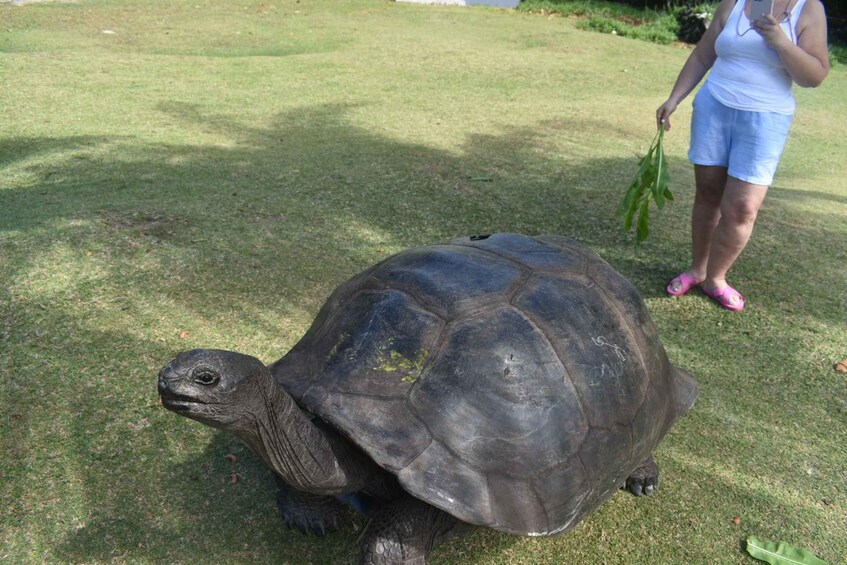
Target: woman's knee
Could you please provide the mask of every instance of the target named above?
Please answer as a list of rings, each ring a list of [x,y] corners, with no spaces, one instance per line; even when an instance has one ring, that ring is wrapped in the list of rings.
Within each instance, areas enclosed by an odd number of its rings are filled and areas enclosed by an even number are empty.
[[[724,221],[740,228],[747,227],[752,227],[756,220],[758,210],[747,207],[731,207],[733,208],[722,207],[722,221]]]
[[[731,224],[738,226],[751,226],[755,223],[761,203],[759,199],[724,199],[721,203],[721,214],[722,220]]]
[[[721,215],[726,221],[739,226],[751,226],[755,221],[767,191],[767,187],[750,184],[730,177],[723,199],[721,203]]]

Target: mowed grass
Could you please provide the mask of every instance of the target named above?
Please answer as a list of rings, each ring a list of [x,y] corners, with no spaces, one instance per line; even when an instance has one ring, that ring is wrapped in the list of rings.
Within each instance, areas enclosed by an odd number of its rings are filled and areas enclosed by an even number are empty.
[[[699,294],[668,300],[661,289],[686,263],[693,174],[686,158],[689,104],[682,105],[665,140],[676,201],[653,217],[651,239],[637,247],[613,213],[654,133],[654,109],[664,100],[689,50],[576,30],[573,20],[517,12],[411,5],[378,0],[179,2],[154,1],[0,5],[0,493],[0,560],[11,562],[353,563],[364,520],[354,517],[343,531],[318,540],[285,530],[278,517],[271,474],[235,438],[166,412],[157,403],[155,373],[178,351],[195,347],[235,348],[271,363],[296,343],[331,290],[352,275],[400,249],[475,233],[507,231],[569,235],[593,247],[635,284],[645,299],[672,360],[698,377],[702,391],[696,407],[676,425],[657,452],[664,483],[656,498],[638,499],[619,493],[571,532],[558,538],[529,539],[481,529],[436,549],[432,563],[751,563],[740,544],[750,534],[810,549],[831,563],[847,563],[847,380],[831,366],[847,354],[847,121],[847,71],[838,66],[819,90],[797,90],[799,107],[781,171],[765,203],[751,244],[732,273],[732,282],[749,298],[743,315],[720,310]]]

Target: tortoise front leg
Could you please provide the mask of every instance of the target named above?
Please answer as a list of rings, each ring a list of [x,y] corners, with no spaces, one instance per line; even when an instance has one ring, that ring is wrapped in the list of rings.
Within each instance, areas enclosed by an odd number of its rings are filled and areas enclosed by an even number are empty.
[[[338,530],[346,513],[345,505],[334,496],[315,495],[301,492],[290,488],[281,480],[277,478],[278,491],[277,504],[284,522],[288,528],[295,528],[305,534],[311,534],[321,537],[331,532]]]
[[[659,488],[659,468],[651,454],[630,475],[626,481],[625,488],[630,491],[633,495],[638,496],[644,494],[648,496],[652,496],[653,492]]]
[[[365,530],[360,545],[362,565],[424,565],[431,550],[448,535],[461,533],[463,524],[449,514],[409,496],[405,496],[386,505],[377,511]]]

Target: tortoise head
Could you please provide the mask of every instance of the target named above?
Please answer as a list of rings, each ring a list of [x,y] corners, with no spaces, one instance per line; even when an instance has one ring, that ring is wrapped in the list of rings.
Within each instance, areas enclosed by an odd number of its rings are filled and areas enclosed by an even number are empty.
[[[164,408],[218,429],[236,431],[255,422],[257,413],[265,409],[264,391],[270,377],[267,368],[256,358],[231,351],[199,349],[180,353],[158,373],[158,389]]]

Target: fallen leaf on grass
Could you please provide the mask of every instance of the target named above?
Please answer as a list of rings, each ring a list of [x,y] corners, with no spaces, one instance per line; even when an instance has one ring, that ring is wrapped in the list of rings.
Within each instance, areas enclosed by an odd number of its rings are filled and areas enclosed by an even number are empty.
[[[179,339],[184,339],[190,335],[190,332],[187,330],[182,330],[179,334]]]
[[[237,457],[234,454],[230,453],[224,456],[225,459],[230,463],[234,463],[237,461]]]
[[[784,542],[773,542],[761,541],[755,536],[750,536],[747,540],[747,552],[756,559],[775,565],[828,565],[825,561],[821,560],[809,551],[795,548]]]
[[[734,516],[731,521],[732,521],[733,524],[738,525],[741,523],[741,518],[738,516]]]
[[[235,473],[231,474],[230,483],[234,485],[238,483],[240,479],[239,475]]]

